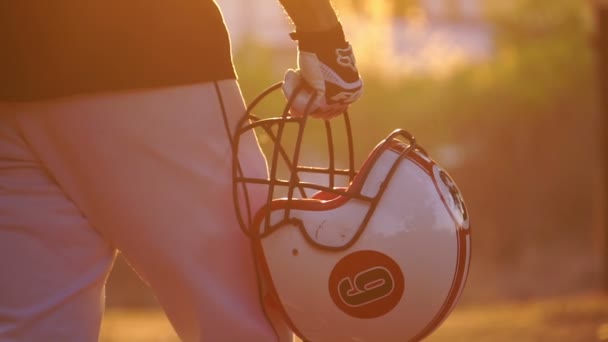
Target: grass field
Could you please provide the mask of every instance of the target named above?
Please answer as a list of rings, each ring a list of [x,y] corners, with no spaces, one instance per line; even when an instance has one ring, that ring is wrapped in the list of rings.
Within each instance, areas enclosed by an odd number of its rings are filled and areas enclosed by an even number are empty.
[[[596,294],[586,294],[577,296],[481,306],[459,307],[439,329],[425,341],[434,342],[482,341],[513,342],[541,342],[545,341],[574,342],[608,341],[608,296]],[[135,311],[109,310],[106,315],[102,325],[101,342],[177,342],[177,338],[163,314],[158,311]]]

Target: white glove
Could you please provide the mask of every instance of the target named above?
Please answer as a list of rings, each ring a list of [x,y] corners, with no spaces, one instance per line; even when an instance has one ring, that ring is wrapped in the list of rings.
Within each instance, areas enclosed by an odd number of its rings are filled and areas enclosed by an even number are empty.
[[[329,119],[342,113],[347,109],[348,105],[358,99],[362,95],[363,84],[356,67],[354,55],[349,43],[345,41],[342,28],[340,25],[329,31],[310,33],[296,33],[291,36],[299,41],[298,52],[298,70],[290,69],[286,72],[283,87],[283,92],[288,99],[292,97],[298,88],[303,88],[296,93],[290,109],[291,115],[299,116],[304,114],[312,96],[316,97],[308,109],[308,114],[318,118]]]

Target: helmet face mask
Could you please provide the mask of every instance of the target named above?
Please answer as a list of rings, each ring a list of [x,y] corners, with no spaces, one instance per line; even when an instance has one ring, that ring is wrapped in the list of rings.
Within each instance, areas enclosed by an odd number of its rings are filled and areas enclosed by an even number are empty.
[[[250,112],[266,95],[279,88],[279,83],[262,94],[249,106],[248,115],[241,120],[233,140],[233,168],[235,209],[242,229],[251,238],[264,295],[268,297],[297,335],[308,341],[413,341],[422,339],[438,327],[454,307],[466,281],[471,251],[469,219],[460,191],[447,173],[431,159],[408,132],[398,129],[377,145],[356,173],[354,166],[354,148],[348,113],[343,113],[348,160],[348,168],[336,168],[332,127],[329,121],[324,122],[327,137],[328,167],[301,166],[303,139],[308,116],[293,117],[288,114],[289,101],[280,117],[259,119]],[[266,179],[245,178],[238,156],[240,136],[255,129],[262,130],[272,146],[268,153],[269,175]],[[302,181],[303,174],[323,175],[326,184]],[[295,134],[285,134],[289,125],[295,127]],[[338,178],[346,178],[347,184],[338,187]],[[295,140],[290,149],[284,142],[289,139]],[[279,178],[279,170],[286,171],[286,177]]]

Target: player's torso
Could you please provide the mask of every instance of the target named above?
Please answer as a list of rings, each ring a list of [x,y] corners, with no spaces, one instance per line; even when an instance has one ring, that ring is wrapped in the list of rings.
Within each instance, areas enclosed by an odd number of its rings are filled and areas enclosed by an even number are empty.
[[[81,93],[191,83],[234,77],[230,54],[229,39],[219,10],[213,0],[97,0],[93,1],[71,0],[46,1],[24,0],[0,1],[0,101],[31,100]]]

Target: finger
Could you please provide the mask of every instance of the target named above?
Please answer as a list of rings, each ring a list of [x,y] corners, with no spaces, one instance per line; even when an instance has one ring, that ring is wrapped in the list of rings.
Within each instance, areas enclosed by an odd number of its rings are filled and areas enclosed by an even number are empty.
[[[303,96],[300,94],[295,94],[296,90],[302,85],[302,79],[298,72],[292,69],[288,69],[285,74],[282,89],[284,95],[288,100],[295,96]],[[297,100],[294,98],[290,107],[289,114],[293,116],[302,116],[303,108],[294,108],[296,107],[300,107],[302,106],[297,104],[303,100]]]
[[[282,90],[286,98],[290,98],[301,83],[301,78],[297,72],[292,69],[288,69],[285,74],[283,83]]]

